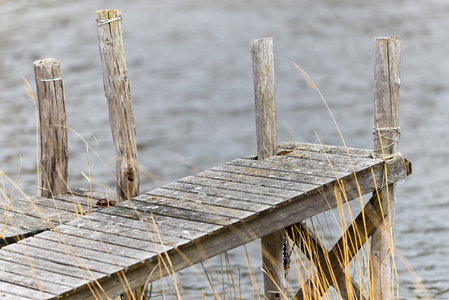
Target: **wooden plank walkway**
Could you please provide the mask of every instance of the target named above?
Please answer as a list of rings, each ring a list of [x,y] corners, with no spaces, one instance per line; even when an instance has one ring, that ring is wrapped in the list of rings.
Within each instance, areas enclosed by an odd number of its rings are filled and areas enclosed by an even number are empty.
[[[0,224],[2,224],[0,231],[1,232],[0,247],[16,242],[25,238],[50,229],[78,218],[87,213],[98,211],[103,206],[99,204],[106,203],[105,199],[109,199],[115,204],[115,197],[104,193],[92,192],[81,189],[74,189],[70,194],[64,195],[58,195],[53,198],[39,197],[34,196],[26,198],[8,201],[4,198],[0,198]]]
[[[15,235],[32,236],[6,246],[0,250],[0,297],[7,299],[106,299],[202,261],[335,207],[343,195],[349,200],[374,191],[385,184],[387,173],[389,182],[396,182],[406,177],[410,169],[409,163],[400,156],[388,162],[371,157],[371,150],[349,149],[350,160],[345,148],[292,142],[281,144],[277,155],[261,160],[256,160],[252,157],[237,159],[192,176],[186,177],[114,206],[77,218],[74,202],[79,202],[85,211],[88,207],[87,198],[76,196],[63,196],[56,212],[51,201],[32,198],[33,204],[22,200],[12,203],[4,235],[5,241],[12,242]],[[40,207],[41,214],[30,208],[35,205]],[[22,221],[24,214],[29,219]]]

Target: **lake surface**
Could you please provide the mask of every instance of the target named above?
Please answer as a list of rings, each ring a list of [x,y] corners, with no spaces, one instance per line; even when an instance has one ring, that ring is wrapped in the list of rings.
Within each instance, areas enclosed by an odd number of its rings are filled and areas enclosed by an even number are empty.
[[[149,190],[192,173],[256,151],[252,74],[249,40],[269,36],[274,38],[279,140],[295,140],[317,143],[317,134],[323,143],[342,145],[333,121],[315,90],[309,88],[291,62],[298,64],[311,76],[328,102],[348,145],[352,147],[372,148],[374,38],[381,36],[402,36],[402,58],[400,102],[401,151],[413,164],[413,175],[398,187],[395,236],[397,253],[403,256],[421,279],[433,299],[447,299],[449,295],[449,225],[447,221],[449,210],[449,105],[449,37],[449,2],[442,0],[378,0],[374,1],[338,0],[219,1],[213,0],[116,1],[0,0],[2,15],[0,21],[0,169],[13,179],[19,171],[18,186],[27,194],[36,194],[36,133],[34,104],[23,94],[23,76],[34,85],[32,62],[39,59],[53,57],[61,61],[65,85],[69,132],[69,186],[88,187],[85,175],[90,167],[95,190],[115,191],[114,180],[110,172],[114,169],[113,148],[103,87],[95,24],[95,11],[101,9],[122,8],[124,43],[133,99],[141,172],[141,191]],[[187,299],[199,299],[202,289],[210,294],[210,287],[200,279],[192,283],[193,268],[179,274]],[[401,300],[419,297],[413,278],[402,263],[397,259]],[[231,264],[243,270],[247,268],[240,248],[230,254]],[[250,277],[242,274],[242,299],[251,299]],[[260,269],[256,244],[248,248],[255,270]],[[95,151],[86,152],[86,146],[79,136],[83,137]],[[209,263],[212,268],[221,268],[216,258]],[[12,192],[11,186],[6,186],[7,194]]]

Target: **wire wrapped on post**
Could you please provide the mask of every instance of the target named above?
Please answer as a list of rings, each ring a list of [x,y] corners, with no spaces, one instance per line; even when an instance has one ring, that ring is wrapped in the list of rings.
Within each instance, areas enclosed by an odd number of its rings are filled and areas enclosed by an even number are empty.
[[[97,25],[97,27],[99,27],[103,25],[107,24],[114,21],[120,20],[122,18],[121,14],[120,16],[114,18],[108,19],[96,19]]]
[[[377,143],[381,145],[381,147],[374,149],[374,156],[379,157],[385,159],[392,155],[386,155],[388,149],[395,146],[398,148],[399,140],[401,134],[400,127],[383,127],[379,128],[377,127],[373,127],[374,142],[379,141],[381,142]]]
[[[49,78],[45,78],[37,77],[36,76],[35,81],[47,82],[54,81],[63,80],[63,76],[57,76],[59,77]]]

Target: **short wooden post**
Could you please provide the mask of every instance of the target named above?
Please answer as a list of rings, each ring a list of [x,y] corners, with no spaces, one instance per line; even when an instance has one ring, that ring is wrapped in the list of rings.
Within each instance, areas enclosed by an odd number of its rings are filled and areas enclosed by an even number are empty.
[[[119,202],[137,196],[139,192],[139,176],[137,154],[136,136],[129,81],[128,80],[128,72],[125,59],[121,26],[121,10],[101,10],[96,12],[98,41],[103,72],[103,78],[105,93],[107,101],[115,153],[117,192],[117,198]]]
[[[376,38],[376,44],[374,82],[374,150],[376,155],[385,159],[391,159],[398,151],[399,137],[400,133],[399,128],[399,111],[398,107],[399,99],[400,75],[400,38],[396,37],[389,38]],[[396,204],[395,193],[396,188],[394,183],[387,183],[379,190],[379,199],[383,214],[384,220],[373,235],[371,241],[370,261],[371,265],[370,269],[372,298],[376,300],[389,300],[394,298],[392,264],[392,256],[394,253],[393,236],[395,209]]]
[[[250,44],[251,48],[253,71],[255,102],[257,143],[257,149],[258,159],[263,159],[275,154],[277,150],[276,106],[275,93],[274,61],[273,58],[273,38],[263,38],[265,39],[252,40]],[[262,237],[262,251],[264,275],[264,292],[265,298],[270,300],[283,299],[286,291],[285,274],[283,259],[283,242],[285,238],[285,232],[282,230]]]
[[[68,164],[68,146],[66,122],[65,100],[63,79],[61,69],[60,62],[52,58],[49,58],[33,62],[34,67],[39,111],[41,152],[41,195],[44,197],[51,197],[54,195],[65,194],[67,190]]]

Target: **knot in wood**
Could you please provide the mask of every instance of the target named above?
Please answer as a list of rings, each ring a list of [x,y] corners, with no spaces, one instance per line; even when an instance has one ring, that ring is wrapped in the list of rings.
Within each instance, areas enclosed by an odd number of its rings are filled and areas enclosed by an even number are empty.
[[[127,177],[128,180],[130,181],[134,181],[135,177],[135,173],[132,167],[129,167],[126,173]]]

